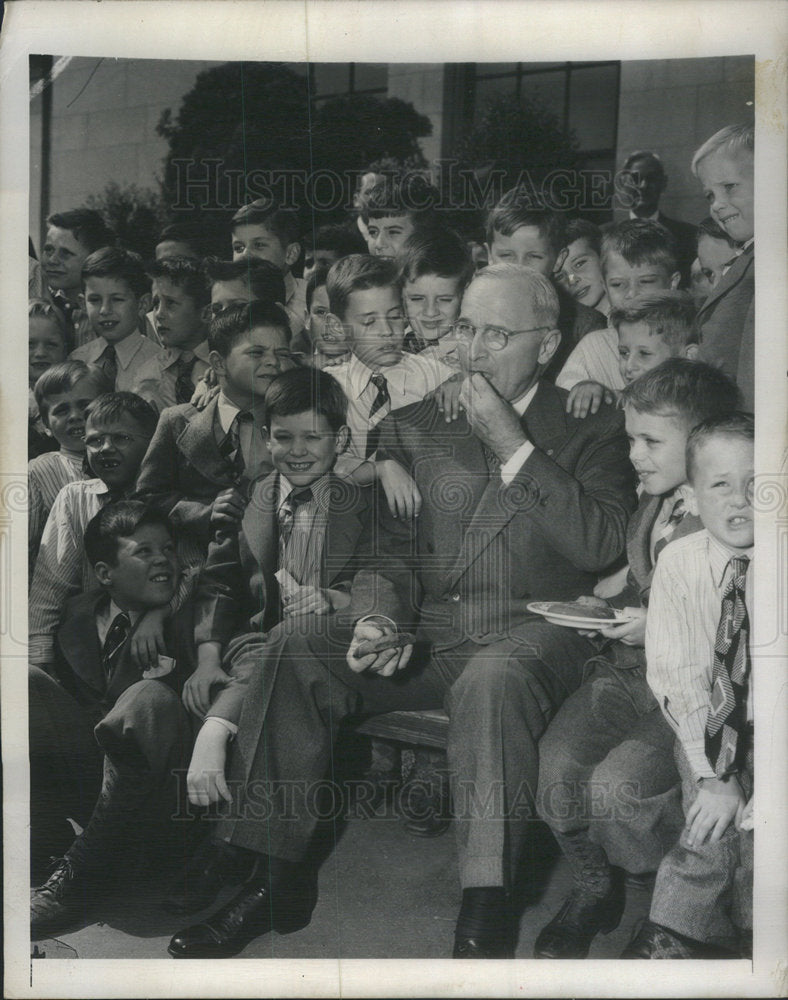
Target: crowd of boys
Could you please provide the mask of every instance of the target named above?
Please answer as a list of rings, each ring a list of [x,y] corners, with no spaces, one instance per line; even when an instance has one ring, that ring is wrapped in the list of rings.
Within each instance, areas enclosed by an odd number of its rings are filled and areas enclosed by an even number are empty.
[[[254,201],[232,217],[228,245],[233,260],[204,259],[198,234],[174,223],[161,234],[151,263],[121,247],[96,213],[82,208],[50,216],[42,260],[44,285],[30,302],[29,605],[32,929],[35,938],[100,912],[101,897],[151,840],[171,846],[170,910],[202,916],[173,936],[168,951],[175,958],[229,957],[261,934],[294,932],[308,923],[317,898],[316,817],[308,795],[327,776],[342,722],[393,710],[445,709],[449,717],[447,762],[462,892],[452,954],[458,958],[513,957],[520,915],[515,901],[523,854],[537,816],[550,828],[573,874],[572,892],[535,941],[537,958],[586,957],[596,935],[620,924],[628,885],[653,886],[652,911],[623,954],[632,958],[736,957],[750,953],[752,926],[753,726],[750,636],[753,530],[753,129],[724,127],[691,160],[711,213],[695,230],[658,212],[667,177],[657,154],[637,151],[623,165],[633,197],[630,219],[598,229],[510,191],[488,213],[484,263],[430,204],[432,189],[422,177],[363,176],[355,219],[300,237],[296,212]],[[545,621],[533,602],[567,602],[581,628]],[[216,894],[231,882],[240,887],[229,903],[211,913]],[[215,823],[179,822],[192,808]]]

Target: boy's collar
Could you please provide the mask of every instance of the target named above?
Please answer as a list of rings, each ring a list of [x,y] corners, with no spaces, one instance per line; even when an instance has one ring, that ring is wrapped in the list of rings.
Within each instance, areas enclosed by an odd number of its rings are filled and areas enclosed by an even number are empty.
[[[331,494],[332,470],[328,470],[306,487],[294,487],[283,473],[279,472],[279,489],[277,505],[277,510],[284,501],[293,491],[308,488],[312,491],[314,498],[322,510],[328,511]]]
[[[747,549],[734,549],[726,545],[713,536],[705,529],[708,536],[710,564],[713,580],[718,587],[722,586],[729,564],[733,558],[747,557],[752,562],[754,551],[754,546]]]
[[[116,355],[121,367],[126,368],[138,350],[141,341],[145,339],[142,334],[135,330],[126,337],[112,345],[115,349]],[[102,335],[88,343],[91,348],[89,360],[94,361],[98,360],[110,344]]]

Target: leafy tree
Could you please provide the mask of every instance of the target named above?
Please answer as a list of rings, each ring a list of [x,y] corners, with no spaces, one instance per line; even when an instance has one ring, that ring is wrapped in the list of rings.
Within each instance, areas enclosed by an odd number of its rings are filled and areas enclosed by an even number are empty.
[[[160,194],[150,189],[143,189],[133,185],[122,186],[113,181],[107,184],[100,194],[88,196],[86,206],[99,212],[116,234],[121,245],[140,254],[146,260],[152,258],[158,234],[166,220],[166,210]]]

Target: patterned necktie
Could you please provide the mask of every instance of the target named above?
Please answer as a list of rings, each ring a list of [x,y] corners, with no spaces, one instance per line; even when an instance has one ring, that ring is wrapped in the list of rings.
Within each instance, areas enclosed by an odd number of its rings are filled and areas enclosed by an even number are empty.
[[[671,539],[678,525],[688,512],[685,502],[684,497],[679,497],[674,503],[667,521],[658,532],[654,548],[654,563],[662,551]]]
[[[114,388],[117,378],[117,374],[118,370],[116,348],[110,343],[102,353],[99,364],[106,375],[111,381]]]
[[[197,360],[196,356],[192,356],[188,361],[185,356],[181,355],[176,361],[175,370],[176,374],[175,387],[176,404],[188,403],[194,393],[194,385],[191,377]]]
[[[376,373],[371,376],[370,382],[376,386],[378,391],[371,405],[368,418],[370,422],[375,414],[385,406],[390,406],[390,396],[386,378],[380,373]],[[381,432],[380,421],[375,426],[370,428],[367,435],[367,439],[365,457],[369,458],[376,450],[380,440]]]
[[[312,500],[313,496],[311,488],[306,488],[291,491],[279,508],[278,517],[280,548],[280,568],[283,564],[283,554],[292,535],[296,511],[298,507]]]
[[[120,612],[114,619],[110,626],[102,648],[102,663],[107,679],[111,678],[122,650],[130,633],[130,617],[124,612]]]
[[[220,448],[220,452],[231,465],[236,478],[243,476],[245,469],[240,430],[242,423],[253,421],[253,417],[250,411],[238,411]]]
[[[746,684],[750,667],[749,638],[749,618],[745,600],[746,575],[749,562],[748,556],[731,558],[731,575],[723,594],[720,619],[715,642],[711,697],[705,732],[705,752],[718,777],[722,777],[736,769],[738,738],[746,722]]]
[[[488,471],[491,476],[500,471],[501,467],[501,461],[497,454],[486,444],[482,442],[482,448]]]

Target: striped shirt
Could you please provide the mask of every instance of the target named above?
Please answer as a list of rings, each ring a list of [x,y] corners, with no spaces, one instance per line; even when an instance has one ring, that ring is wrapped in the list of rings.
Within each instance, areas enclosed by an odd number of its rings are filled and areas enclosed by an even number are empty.
[[[29,566],[30,584],[42,534],[50,511],[61,488],[68,483],[85,478],[83,470],[84,455],[60,451],[47,453],[37,457],[28,463],[28,497],[29,509],[28,518]]]
[[[647,679],[667,720],[679,738],[696,778],[716,776],[705,754],[705,728],[710,700],[716,635],[720,619],[723,593],[731,572],[730,561],[735,556],[752,555],[752,549],[733,552],[703,530],[671,542],[660,555],[653,575],[646,628]],[[746,602],[752,608],[752,565],[747,573]],[[748,718],[752,719],[752,684],[750,679],[748,694]]]
[[[607,328],[591,331],[583,336],[569,356],[556,380],[556,385],[568,391],[581,381],[594,381],[612,390],[621,390],[626,385],[619,368],[619,352],[618,335],[615,329]]]
[[[322,575],[321,570],[331,491],[329,476],[324,475],[310,484],[312,499],[295,507],[292,529],[280,561],[279,569],[285,569],[300,585],[320,588]],[[284,476],[280,474],[279,485],[278,514],[292,491],[298,492],[299,488],[294,488]]]

